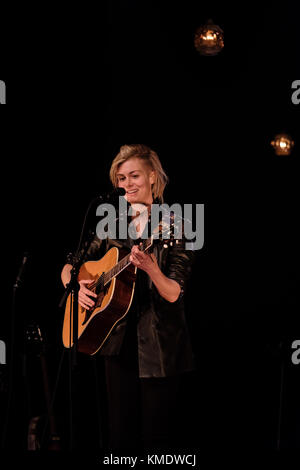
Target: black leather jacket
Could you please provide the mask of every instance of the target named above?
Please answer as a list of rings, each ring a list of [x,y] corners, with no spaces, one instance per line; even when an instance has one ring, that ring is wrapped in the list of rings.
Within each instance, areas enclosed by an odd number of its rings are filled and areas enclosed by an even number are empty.
[[[153,252],[156,257],[161,271],[168,277],[178,282],[181,287],[180,295],[175,302],[170,302],[162,298],[148,275],[143,271],[138,269],[134,296],[132,304],[126,316],[115,328],[98,354],[108,356],[122,354],[122,347],[126,330],[135,330],[135,335],[137,339],[139,377],[166,377],[193,370],[195,369],[194,357],[185,316],[184,301],[184,295],[187,281],[190,276],[195,253],[191,250],[184,250],[184,238],[171,246],[165,247],[161,241],[155,241],[153,245]],[[129,253],[135,241],[130,238],[126,240],[115,240],[107,238],[104,244],[97,236],[91,244],[84,261],[100,259],[107,250],[113,246],[126,247]]]

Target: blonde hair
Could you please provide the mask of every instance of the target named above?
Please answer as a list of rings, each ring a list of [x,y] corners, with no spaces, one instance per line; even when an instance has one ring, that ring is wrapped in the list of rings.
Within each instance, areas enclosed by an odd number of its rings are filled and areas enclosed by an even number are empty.
[[[153,199],[159,198],[163,203],[163,194],[165,187],[168,182],[168,177],[163,169],[157,153],[145,145],[141,144],[133,144],[131,145],[125,145],[121,146],[120,150],[114,159],[111,166],[109,175],[112,183],[115,188],[118,186],[117,172],[120,165],[126,161],[131,158],[138,158],[147,164],[149,168],[155,172],[155,181],[152,187]]]

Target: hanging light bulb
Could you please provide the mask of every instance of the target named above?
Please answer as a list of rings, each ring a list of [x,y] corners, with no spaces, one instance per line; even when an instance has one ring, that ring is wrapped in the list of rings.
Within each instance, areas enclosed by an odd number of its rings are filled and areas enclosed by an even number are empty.
[[[294,145],[294,141],[292,139],[288,134],[282,133],[281,134],[277,134],[274,139],[274,140],[271,141],[271,144],[275,151],[276,156],[277,155],[290,155],[291,152]]]
[[[206,24],[201,26],[196,30],[194,38],[194,44],[197,51],[202,55],[216,55],[223,49],[224,45],[224,35],[223,31],[219,26],[215,25],[211,19],[206,22]]]

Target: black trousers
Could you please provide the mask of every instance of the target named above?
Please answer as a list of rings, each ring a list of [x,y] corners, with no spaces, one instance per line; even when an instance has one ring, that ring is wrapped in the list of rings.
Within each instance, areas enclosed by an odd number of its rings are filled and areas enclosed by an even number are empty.
[[[181,444],[180,436],[183,431],[181,424],[182,420],[181,380],[179,376],[160,378],[139,378],[138,373],[137,362],[128,362],[128,357],[120,356],[105,357],[105,370],[107,391],[109,447],[113,449],[134,449],[147,450],[152,449],[156,450],[176,447]]]
[[[170,377],[154,378],[140,378],[138,366],[137,322],[134,307],[128,313],[126,330],[120,354],[116,356],[104,356],[107,403],[106,413],[108,420],[108,446],[113,449],[126,449],[155,450],[182,447],[184,438],[188,437],[188,430],[191,426],[190,413],[187,406],[187,391],[189,387],[189,373]]]

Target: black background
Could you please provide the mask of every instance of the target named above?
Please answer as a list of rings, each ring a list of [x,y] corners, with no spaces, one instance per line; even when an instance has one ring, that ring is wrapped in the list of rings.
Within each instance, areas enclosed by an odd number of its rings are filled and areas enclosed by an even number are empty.
[[[199,252],[187,295],[187,315],[198,365],[197,376],[193,388],[193,421],[198,425],[191,444],[200,448],[237,448],[276,450],[278,446],[280,387],[283,383],[280,449],[300,448],[300,367],[291,363],[291,342],[300,338],[299,305],[299,108],[291,102],[292,82],[299,78],[299,9],[295,2],[287,1],[279,7],[272,3],[248,2],[239,7],[223,2],[130,1],[102,2],[100,8],[87,4],[65,10],[55,3],[40,9],[26,6],[9,15],[12,27],[2,32],[0,77],[7,85],[7,106],[1,110],[2,200],[2,296],[3,306],[0,338],[7,343],[7,366],[1,366],[1,408],[5,411],[10,355],[12,288],[25,250],[31,254],[18,297],[15,329],[16,335],[14,403],[7,445],[24,450],[28,418],[45,412],[38,359],[24,348],[24,327],[34,319],[41,326],[47,342],[47,357],[53,387],[61,353],[61,330],[63,314],[57,307],[63,292],[60,280],[60,272],[68,252],[75,250],[86,208],[94,196],[110,189],[108,173],[112,159],[124,143],[144,143],[156,150],[170,179],[165,195],[166,202],[205,203],[205,244]],[[217,57],[200,57],[193,47],[193,34],[209,17],[225,31],[225,48]],[[80,358],[77,393],[84,397],[87,410],[81,408],[76,416],[78,432],[85,436],[84,445],[95,445],[86,436],[86,415],[94,412],[93,364],[86,358]],[[64,446],[68,448],[68,399],[67,362],[65,358],[57,393],[56,408]],[[270,142],[278,132],[288,132],[296,143],[289,157],[275,157]],[[25,357],[27,363],[24,374],[21,364]]]

